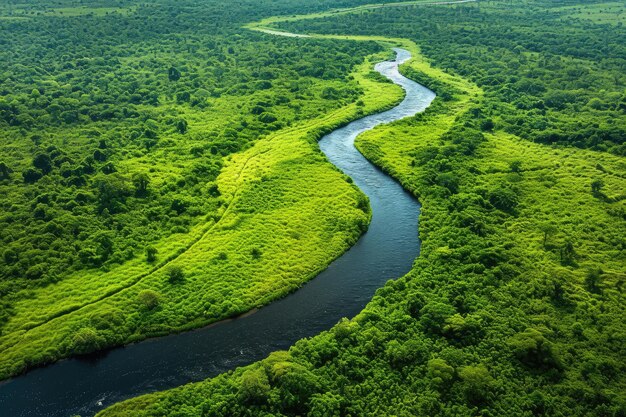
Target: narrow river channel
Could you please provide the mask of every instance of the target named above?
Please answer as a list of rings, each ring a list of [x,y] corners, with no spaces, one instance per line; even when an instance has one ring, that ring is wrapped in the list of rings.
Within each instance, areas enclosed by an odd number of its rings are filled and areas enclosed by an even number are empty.
[[[109,351],[98,356],[61,361],[0,384],[0,415],[9,417],[34,416],[66,417],[76,415],[91,416],[108,405],[137,395],[175,387],[189,382],[202,380],[266,357],[270,352],[287,348],[299,339],[312,336],[330,328],[342,318],[355,316],[387,280],[400,277],[409,271],[419,251],[418,220],[420,209],[419,203],[395,181],[367,161],[354,147],[354,140],[361,133],[377,126],[411,116],[426,109],[436,96],[432,91],[402,76],[397,66],[410,58],[410,52],[396,48],[397,59],[377,64],[376,70],[406,90],[406,98],[393,109],[357,120],[325,136],[320,142],[320,147],[330,161],[353,179],[355,184],[369,197],[373,216],[368,232],[347,252],[316,277],[296,292],[261,309],[253,314],[194,331],[150,340]]]

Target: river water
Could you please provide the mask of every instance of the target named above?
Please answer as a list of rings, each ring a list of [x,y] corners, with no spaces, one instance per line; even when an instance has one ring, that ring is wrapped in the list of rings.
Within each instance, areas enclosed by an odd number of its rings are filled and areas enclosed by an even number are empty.
[[[0,416],[12,417],[31,416],[90,416],[107,406],[124,399],[205,379],[264,358],[272,351],[285,349],[301,338],[313,336],[333,326],[343,317],[352,317],[362,310],[377,289],[390,279],[397,278],[408,272],[419,252],[418,219],[420,208],[419,203],[395,181],[368,162],[354,147],[354,140],[359,134],[376,126],[411,116],[426,109],[436,96],[432,91],[402,76],[398,70],[398,64],[410,59],[410,52],[396,48],[397,59],[377,64],[376,70],[406,90],[406,98],[393,109],[355,121],[326,135],[320,142],[320,147],[330,161],[353,179],[355,184],[369,197],[373,215],[369,229],[351,249],[298,291],[247,316],[194,331],[149,340],[109,351],[94,357],[69,359],[31,372],[0,384]]]

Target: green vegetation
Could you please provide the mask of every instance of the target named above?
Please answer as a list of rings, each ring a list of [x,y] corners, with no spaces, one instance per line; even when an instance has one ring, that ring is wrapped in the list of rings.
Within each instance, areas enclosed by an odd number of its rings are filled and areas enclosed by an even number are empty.
[[[255,2],[244,3],[235,13],[219,1],[206,5],[163,1],[156,5],[138,5],[132,14],[64,17],[33,14],[32,19],[0,22],[2,62],[12,62],[1,71],[0,114],[3,146],[0,155],[1,223],[0,292],[0,379],[63,357],[200,326],[249,311],[295,290],[348,248],[368,226],[369,208],[360,204],[362,194],[326,161],[315,144],[322,133],[367,113],[385,109],[402,98],[396,86],[374,82],[368,75],[382,48],[375,43],[287,39],[241,30],[240,25],[259,16]],[[76,7],[76,2],[66,0],[54,6]],[[276,7],[305,7],[283,2]]]
[[[463,5],[456,11],[458,23],[441,31],[442,22],[450,17],[449,8],[420,6],[387,8],[363,14],[345,14],[331,26],[327,24],[332,18],[283,23],[280,27],[298,32],[326,30],[331,33],[377,34],[395,37],[419,38],[419,43],[424,53],[441,67],[474,81],[484,89],[487,97],[482,113],[492,113],[492,122],[499,129],[531,141],[547,144],[565,144],[622,155],[626,155],[626,127],[618,122],[626,107],[624,88],[626,78],[623,68],[623,57],[626,53],[624,32],[610,25],[593,25],[588,22],[570,18],[561,9],[539,1],[524,3],[525,8],[510,8],[505,5]],[[532,26],[525,26],[519,22],[531,16]],[[493,19],[497,19],[500,24],[492,26]]]
[[[616,25],[621,28],[626,22],[626,6],[623,2],[619,2],[601,2],[593,4],[587,4],[583,6],[575,5],[564,6],[557,9],[565,13],[566,16],[573,18],[590,21],[597,24],[611,24]]]
[[[94,16],[98,17],[118,14],[127,15],[135,11],[134,2],[126,0],[81,1],[79,2],[66,0],[53,2],[32,2],[28,3],[19,1],[13,1],[9,0],[0,6],[0,19],[13,20],[26,19],[34,17],[47,16],[69,17],[84,16]]]
[[[438,98],[424,114],[371,131],[357,139],[359,149],[419,197],[423,205],[420,226],[422,252],[410,274],[381,288],[362,313],[311,339],[299,341],[287,352],[275,352],[263,361],[207,381],[123,402],[103,411],[99,416],[335,416],[494,415],[619,416],[626,414],[624,303],[626,212],[624,143],[626,124],[624,97],[625,34],[609,26],[577,21],[563,14],[560,3],[530,0],[519,2],[491,2],[444,7],[400,7],[281,23],[279,28],[298,33],[347,33],[393,37],[416,56],[402,71],[436,90]],[[399,41],[398,36],[417,41],[428,61],[410,41]],[[564,3],[584,10],[586,3],[569,1]]]

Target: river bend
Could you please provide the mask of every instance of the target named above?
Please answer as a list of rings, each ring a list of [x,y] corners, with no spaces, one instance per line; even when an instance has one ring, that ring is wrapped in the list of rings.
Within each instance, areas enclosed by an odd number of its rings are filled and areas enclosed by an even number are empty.
[[[314,279],[294,293],[263,308],[253,314],[197,330],[150,340],[111,350],[96,357],[68,359],[31,372],[0,384],[0,408],[2,416],[23,417],[66,417],[74,415],[89,416],[114,403],[137,395],[176,387],[189,382],[202,380],[261,359],[273,351],[286,349],[299,339],[313,336],[332,327],[341,317],[352,317],[362,310],[377,289],[389,279],[400,277],[409,271],[420,249],[417,230],[420,207],[417,201],[395,181],[366,160],[354,147],[354,140],[361,133],[377,126],[411,116],[426,109],[435,97],[433,92],[401,75],[397,66],[410,58],[410,52],[396,48],[397,59],[376,64],[376,70],[406,90],[405,100],[390,110],[362,118],[332,132],[321,139],[320,146],[330,161],[353,179],[354,183],[369,197],[373,215],[369,229],[353,247]]]

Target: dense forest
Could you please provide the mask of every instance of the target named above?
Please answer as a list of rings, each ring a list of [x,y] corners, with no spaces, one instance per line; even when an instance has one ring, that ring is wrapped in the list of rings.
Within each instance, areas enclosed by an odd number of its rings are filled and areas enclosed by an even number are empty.
[[[364,197],[321,157],[309,130],[302,130],[303,123],[318,127],[321,119],[331,125],[387,106],[399,97],[360,102],[363,88],[351,73],[369,77],[370,64],[363,66],[365,57],[382,50],[376,43],[285,40],[240,29],[242,25],[259,16],[254,2],[244,2],[236,9],[215,1],[207,5],[165,1],[148,4],[124,1],[82,3],[66,2],[5,5],[0,9],[0,54],[3,64],[0,74],[0,125],[3,129],[0,162],[1,213],[0,218],[0,374],[4,377],[61,357],[193,327],[239,314],[294,290],[348,248],[366,227],[369,213]],[[275,4],[280,11],[307,10],[308,6],[285,1]],[[313,181],[326,186],[305,196],[300,190],[314,188]],[[308,258],[302,259],[294,241],[307,248]],[[272,138],[263,149],[253,147],[261,138]],[[333,205],[326,204],[328,190],[333,190]],[[267,16],[277,11],[267,6]]]
[[[423,248],[410,273],[384,285],[360,314],[261,361],[205,381],[125,401],[103,411],[100,416],[532,416],[626,416],[626,316],[624,308],[626,254],[626,4],[622,1],[482,0],[460,4],[382,3],[367,7],[369,0],[239,0],[233,3],[214,0],[36,0],[7,0],[0,5],[0,292],[0,380],[64,358],[201,326],[244,313],[291,293],[347,250],[367,229],[371,214],[366,196],[322,155],[316,142],[325,133],[358,117],[390,108],[401,99],[401,91],[372,70],[374,63],[390,58],[390,45],[408,48],[415,57],[400,69],[404,75],[434,90],[438,97],[424,113],[371,131],[356,139],[358,150],[417,197],[422,205],[419,232]],[[257,30],[266,26],[295,33],[327,35],[302,38],[274,36]]]
[[[571,145],[626,156],[626,126],[620,122],[626,108],[624,57],[626,53],[626,33],[622,28],[626,15],[625,5],[621,4],[622,20],[612,24],[594,24],[582,14],[572,14],[572,9],[536,2],[525,4],[525,8],[493,7],[486,13],[478,7],[460,7],[452,13],[444,8],[431,8],[425,13],[409,9],[387,8],[377,11],[348,14],[330,22],[322,20],[285,24],[286,29],[342,34],[383,35],[418,39],[424,54],[435,61],[439,67],[474,81],[485,90],[488,100],[483,112],[493,112],[499,129],[531,141],[547,144]],[[493,25],[493,19],[497,19],[499,24]],[[526,21],[531,15],[532,23]]]
[[[424,114],[371,131],[358,139],[359,150],[417,195],[423,205],[420,226],[422,252],[410,274],[385,285],[357,318],[341,320],[333,329],[297,343],[288,352],[276,352],[263,361],[204,382],[123,402],[103,412],[102,416],[279,416],[483,415],[624,416],[626,411],[624,300],[626,215],[624,143],[626,124],[624,93],[626,60],[623,3],[555,2],[529,0],[520,2],[495,1],[445,6],[384,7],[303,20],[293,19],[276,25],[291,32],[384,36],[410,39],[420,46],[411,48],[417,58],[402,69],[408,76],[434,89],[439,97]]]

